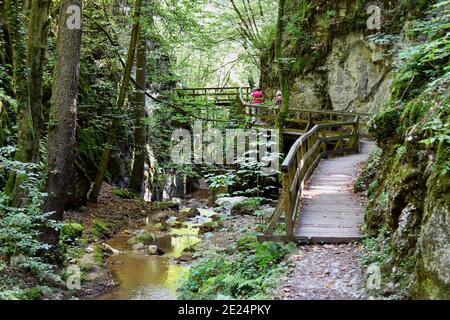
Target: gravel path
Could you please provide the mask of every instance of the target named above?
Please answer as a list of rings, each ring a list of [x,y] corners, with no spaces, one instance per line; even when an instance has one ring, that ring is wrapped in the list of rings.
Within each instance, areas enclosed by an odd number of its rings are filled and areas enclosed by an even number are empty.
[[[365,299],[365,278],[360,269],[358,254],[361,249],[360,244],[348,244],[344,245],[324,245],[302,246],[291,256],[290,260],[293,265],[291,269],[291,273],[281,279],[279,288],[276,291],[276,299],[287,300],[346,300]]]

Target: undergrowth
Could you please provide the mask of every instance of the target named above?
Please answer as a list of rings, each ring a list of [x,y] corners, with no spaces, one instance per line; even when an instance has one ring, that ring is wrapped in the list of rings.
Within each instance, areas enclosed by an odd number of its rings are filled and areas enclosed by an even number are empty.
[[[256,236],[251,234],[245,234],[237,242],[234,255],[228,255],[224,253],[218,253],[211,257],[202,260],[191,269],[188,278],[182,286],[180,298],[187,299],[266,299],[271,297],[271,292],[275,286],[278,278],[287,271],[288,266],[285,260],[286,256],[293,251],[296,245],[267,242],[260,243],[256,241]]]

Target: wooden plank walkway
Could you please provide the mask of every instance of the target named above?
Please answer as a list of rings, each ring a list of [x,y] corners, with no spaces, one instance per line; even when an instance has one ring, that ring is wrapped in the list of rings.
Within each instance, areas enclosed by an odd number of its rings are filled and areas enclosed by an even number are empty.
[[[361,149],[360,153],[343,157],[322,160],[304,191],[303,198],[303,203],[301,207],[301,215],[296,224],[294,235],[296,239],[302,242],[329,243],[347,243],[357,241],[361,239],[360,226],[362,225],[364,217],[364,207],[358,195],[353,192],[353,182],[355,178],[359,164],[367,159],[370,152],[374,145],[370,142],[366,141],[361,141]]]

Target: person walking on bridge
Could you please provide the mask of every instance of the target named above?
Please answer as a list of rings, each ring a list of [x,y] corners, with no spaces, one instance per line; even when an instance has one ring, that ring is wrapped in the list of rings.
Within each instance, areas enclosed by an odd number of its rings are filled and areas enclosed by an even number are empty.
[[[282,104],[282,93],[281,91],[277,91],[276,93],[275,100],[275,107],[277,108],[281,108]]]
[[[252,92],[250,95],[252,99],[251,104],[254,105],[259,105],[263,104],[263,101],[264,95],[260,88],[259,87],[252,91]],[[257,114],[257,108],[252,108],[251,113],[252,114]]]

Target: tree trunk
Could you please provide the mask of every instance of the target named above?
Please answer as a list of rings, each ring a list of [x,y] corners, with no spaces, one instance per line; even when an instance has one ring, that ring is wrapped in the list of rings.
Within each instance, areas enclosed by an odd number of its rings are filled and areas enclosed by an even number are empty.
[[[279,4],[278,13],[276,34],[275,55],[275,62],[277,66],[277,70],[279,78],[279,83],[282,94],[282,104],[281,108],[278,113],[275,124],[275,127],[281,131],[284,125],[289,109],[289,90],[286,71],[286,66],[282,58],[283,51],[282,46],[284,28],[285,6],[285,0],[279,0]],[[280,141],[282,144],[282,134],[280,134]],[[280,149],[282,151],[282,145]]]
[[[21,7],[19,1],[15,0],[5,0],[4,4],[5,8],[5,12],[12,49],[13,59],[13,73],[15,97],[19,107],[18,116],[19,131],[18,144],[18,150],[15,157],[16,160],[25,163],[36,161],[34,144],[35,136],[32,113],[29,101],[28,70],[26,62],[27,60],[26,48],[23,39],[24,28],[21,19]],[[19,206],[22,202],[23,192],[20,188],[22,178],[11,172],[5,191],[11,196],[13,206]]]
[[[124,106],[126,98],[132,70],[135,54],[140,24],[139,20],[142,0],[136,0],[134,14],[134,22],[131,34],[130,43],[128,51],[128,56],[121,85],[118,96],[117,103],[117,110],[122,110]],[[89,196],[89,200],[94,203],[97,203],[99,194],[109,162],[113,144],[115,143],[120,127],[120,121],[116,118],[113,119],[106,146],[103,151],[102,156],[94,184]]]
[[[135,93],[135,100],[134,121],[135,125],[134,132],[134,159],[132,172],[129,189],[139,194],[141,194],[144,177],[144,169],[146,157],[146,128],[143,120],[146,115],[145,105],[146,95],[145,97],[146,79],[146,40],[141,31],[140,41],[138,47],[136,63],[136,81],[139,87]]]
[[[50,23],[49,18],[51,6],[51,0],[33,0],[31,4],[31,14],[29,22],[27,51],[29,72],[29,91],[31,114],[32,114],[35,137],[33,142],[34,154],[33,162],[39,162],[39,141],[41,137],[44,123],[42,102],[43,98],[43,67],[45,59],[45,54]]]
[[[71,29],[67,28],[67,22],[71,14],[66,13],[69,6],[74,5],[82,9],[82,0],[61,0],[56,53],[56,63],[54,71],[54,81],[52,91],[52,98],[47,151],[48,155],[47,166],[48,181],[45,189],[48,195],[44,208],[45,212],[54,212],[50,218],[58,221],[62,220],[64,209],[67,199],[67,190],[73,174],[76,124],[77,106],[78,84],[80,65],[82,29]],[[59,232],[49,228],[43,235],[43,240],[47,243],[54,246],[58,245]]]

